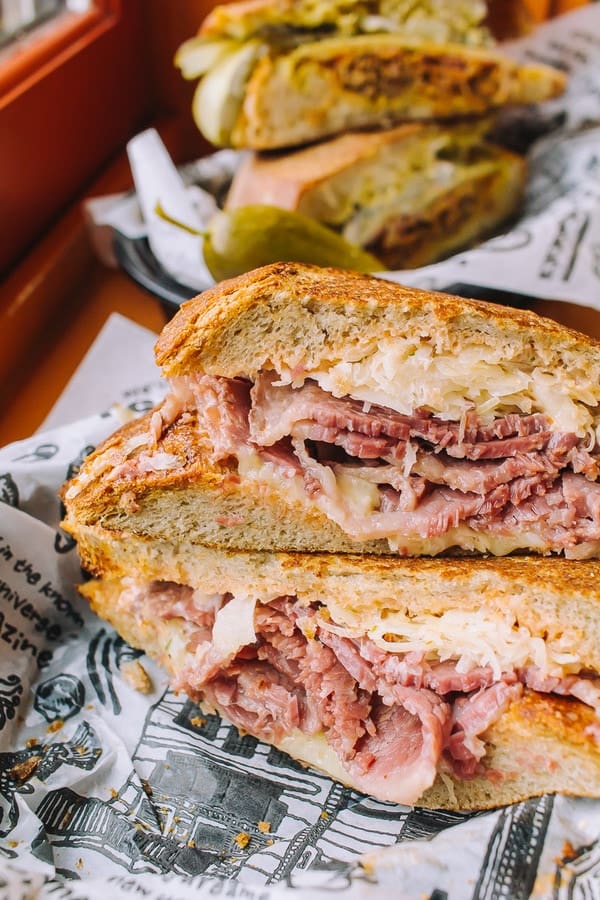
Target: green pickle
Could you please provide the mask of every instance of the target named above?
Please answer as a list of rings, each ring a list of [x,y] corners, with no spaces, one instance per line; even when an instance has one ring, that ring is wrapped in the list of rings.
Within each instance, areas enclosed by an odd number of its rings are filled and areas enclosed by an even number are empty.
[[[215,213],[203,238],[203,251],[206,264],[213,277],[218,281],[238,275],[264,265],[278,261],[311,263],[320,266],[331,266],[363,272],[383,271],[385,267],[376,257],[349,242],[326,226],[304,215],[272,206],[255,204]]]

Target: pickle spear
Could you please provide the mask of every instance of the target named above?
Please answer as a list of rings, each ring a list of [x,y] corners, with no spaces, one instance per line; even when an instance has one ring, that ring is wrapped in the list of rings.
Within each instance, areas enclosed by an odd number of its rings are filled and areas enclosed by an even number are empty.
[[[385,271],[385,265],[374,256],[348,241],[328,227],[302,214],[268,205],[254,204],[217,212],[211,219],[205,231],[199,231],[169,215],[159,202],[155,210],[156,214],[173,225],[203,239],[203,254],[206,265],[216,282],[274,262],[302,262],[366,272]]]
[[[304,215],[272,206],[256,204],[218,212],[213,217],[204,236],[203,251],[206,264],[216,281],[235,276],[267,264],[280,261],[310,263],[321,266],[331,266],[363,272],[383,271],[386,267],[373,255],[350,243],[328,227]]]

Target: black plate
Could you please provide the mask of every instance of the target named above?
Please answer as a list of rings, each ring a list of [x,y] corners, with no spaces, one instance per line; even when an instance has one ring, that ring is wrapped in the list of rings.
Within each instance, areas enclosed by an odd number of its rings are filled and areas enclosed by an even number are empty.
[[[179,283],[168,274],[157,261],[146,238],[129,238],[115,231],[114,242],[115,254],[122,268],[135,282],[149,293],[162,301],[168,316],[174,315],[182,302],[189,299],[199,293],[198,289]],[[465,283],[454,283],[443,288],[447,292],[461,296],[519,308],[525,308],[531,305],[536,299],[524,295]],[[206,288],[211,285],[207,283]]]
[[[537,299],[518,293],[464,283],[454,283],[444,287],[442,290],[447,293],[473,299],[482,300],[489,302],[513,307],[522,309],[530,307]]]
[[[146,238],[129,238],[115,230],[113,242],[114,252],[121,267],[137,284],[149,293],[162,301],[166,311],[171,316],[176,312],[182,302],[191,298],[200,293],[198,289],[180,283],[164,270],[154,255]],[[206,287],[211,286],[207,283]]]

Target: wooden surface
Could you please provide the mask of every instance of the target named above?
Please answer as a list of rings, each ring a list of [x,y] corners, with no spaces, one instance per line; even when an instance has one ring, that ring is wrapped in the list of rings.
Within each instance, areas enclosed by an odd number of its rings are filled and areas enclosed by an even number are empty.
[[[141,290],[123,272],[106,269],[98,262],[89,274],[89,280],[74,294],[60,316],[59,326],[54,334],[50,334],[43,350],[14,394],[4,402],[0,415],[0,445],[26,437],[37,429],[48,413],[111,313],[118,312],[158,333],[167,319],[159,302]]]

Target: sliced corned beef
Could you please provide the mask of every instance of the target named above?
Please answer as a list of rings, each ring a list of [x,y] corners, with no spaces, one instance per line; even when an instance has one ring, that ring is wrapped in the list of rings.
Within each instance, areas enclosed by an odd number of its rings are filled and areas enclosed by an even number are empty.
[[[445,420],[422,408],[407,416],[383,407],[361,403],[348,397],[334,398],[310,380],[298,388],[277,383],[276,376],[261,374],[255,383],[204,375],[175,381],[176,406],[195,406],[211,439],[215,459],[240,456],[244,448],[257,452],[264,462],[272,463],[284,479],[302,474],[307,495],[341,528],[357,540],[389,538],[401,546],[405,536],[426,538],[442,536],[450,529],[463,524],[477,532],[508,537],[525,532],[533,547],[576,555],[578,545],[596,546],[600,539],[600,467],[598,450],[572,433],[553,431],[551,420],[545,415],[509,413],[484,424],[473,410],[467,410],[461,422]],[[357,515],[336,487],[336,479],[345,476],[372,482],[379,497],[370,510]]]
[[[563,677],[545,676],[533,665],[494,674],[490,666],[459,667],[455,659],[438,660],[422,651],[390,652],[376,645],[369,637],[346,637],[315,608],[303,606],[292,596],[257,605],[254,614],[255,641],[224,655],[211,640],[211,623],[230,601],[230,597],[199,599],[190,588],[157,582],[136,588],[128,597],[141,616],[149,613],[166,620],[178,618],[185,624],[189,649],[195,660],[177,675],[176,687],[219,707],[236,726],[276,744],[294,730],[310,735],[322,732],[355,783],[366,792],[404,803],[413,803],[434,780],[440,767],[464,779],[480,773],[485,746],[481,737],[525,688],[571,696],[600,711],[600,677],[584,672]]]

